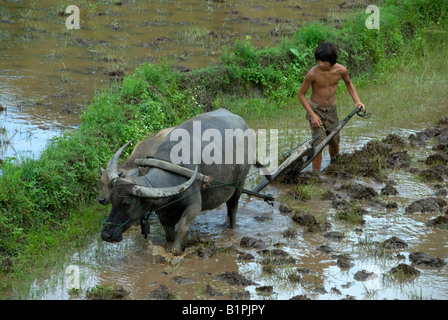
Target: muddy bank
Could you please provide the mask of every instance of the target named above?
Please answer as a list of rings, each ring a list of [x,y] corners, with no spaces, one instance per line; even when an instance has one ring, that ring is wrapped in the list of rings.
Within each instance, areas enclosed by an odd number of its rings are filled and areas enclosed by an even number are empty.
[[[288,178],[288,182],[268,186],[265,191],[274,194],[277,199],[273,207],[257,199],[245,197],[241,200],[236,230],[226,228],[225,207],[201,213],[191,227],[183,256],[174,256],[166,250],[170,245],[165,242],[163,231],[155,218],[151,219],[153,233],[144,241],[138,227],[132,228],[121,244],[96,243],[91,250],[96,256],[91,262],[75,261],[79,265],[100,265],[95,271],[86,267],[86,274],[95,274],[95,280],[84,284],[84,290],[78,296],[67,296],[74,299],[96,299],[95,290],[116,285],[117,293],[102,298],[116,299],[291,299],[447,299],[448,270],[446,265],[448,258],[447,203],[444,195],[447,190],[447,176],[441,168],[445,168],[448,163],[427,161],[446,154],[446,149],[433,149],[441,134],[425,141],[425,147],[414,143],[414,138],[423,134],[418,133],[408,138],[391,134],[380,141],[372,141],[351,153],[342,154],[336,162],[317,175],[307,171]],[[429,180],[420,174],[428,170],[437,170],[443,180]],[[445,132],[446,124],[440,124],[436,127]],[[412,190],[413,185],[418,186],[419,192]]]

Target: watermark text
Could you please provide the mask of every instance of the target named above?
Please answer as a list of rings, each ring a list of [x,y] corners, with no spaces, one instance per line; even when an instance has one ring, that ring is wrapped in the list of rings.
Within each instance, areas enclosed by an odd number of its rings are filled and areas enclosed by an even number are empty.
[[[225,129],[224,132],[214,128],[210,128],[203,130],[201,121],[194,121],[191,132],[182,128],[177,128],[172,131],[170,135],[170,141],[174,141],[179,142],[170,149],[170,159],[173,164],[256,164],[256,161],[266,166],[267,170],[262,172],[263,175],[275,173],[278,166],[278,129],[269,129],[269,149],[267,142],[268,138],[267,130],[261,128],[256,132],[251,129]]]
[[[66,8],[65,13],[71,15],[67,17],[65,24],[67,29],[80,29],[80,12],[79,8],[75,5],[70,5]]]
[[[380,29],[380,8],[374,5],[369,5],[366,9],[365,13],[370,13],[372,14],[368,16],[365,22],[365,25],[367,29]]]

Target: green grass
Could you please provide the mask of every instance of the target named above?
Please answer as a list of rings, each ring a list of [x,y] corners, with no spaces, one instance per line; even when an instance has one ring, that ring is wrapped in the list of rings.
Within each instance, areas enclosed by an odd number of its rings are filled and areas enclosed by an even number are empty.
[[[446,88],[446,75],[448,71],[448,65],[444,57],[439,53],[446,51],[448,47],[446,40],[448,34],[445,30],[431,29],[426,32],[426,45],[423,57],[410,60],[386,72],[380,74],[373,78],[369,84],[358,86],[357,90],[360,97],[374,117],[381,120],[370,124],[370,128],[377,129],[388,127],[409,128],[418,123],[434,123],[446,114],[448,95]],[[342,89],[338,99],[339,104],[351,108],[353,104],[350,97]]]
[[[294,195],[296,196],[298,201],[302,201],[309,200],[317,198],[319,198],[325,193],[322,189],[318,187],[317,183],[312,183],[304,184],[298,183],[298,184],[294,186],[293,191]]]

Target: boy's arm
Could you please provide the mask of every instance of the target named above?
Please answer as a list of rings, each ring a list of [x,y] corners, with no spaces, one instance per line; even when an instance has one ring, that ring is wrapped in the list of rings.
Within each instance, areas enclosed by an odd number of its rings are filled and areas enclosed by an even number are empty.
[[[305,77],[304,81],[298,93],[298,97],[302,105],[308,114],[310,118],[312,127],[321,128],[322,123],[320,119],[313,111],[306,97],[306,94],[311,86],[312,80],[310,75],[308,71],[308,73]]]
[[[342,78],[344,81],[348,91],[352,98],[355,104],[355,108],[356,107],[360,106],[363,112],[365,111],[365,109],[364,105],[360,100],[356,90],[354,86],[349,77],[347,69],[344,67],[343,66],[342,73]]]

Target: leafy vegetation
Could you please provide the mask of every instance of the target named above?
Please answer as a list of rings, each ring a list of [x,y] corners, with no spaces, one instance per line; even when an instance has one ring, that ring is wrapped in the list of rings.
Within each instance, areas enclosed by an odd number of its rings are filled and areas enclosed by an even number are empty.
[[[184,74],[173,70],[169,62],[142,65],[131,75],[124,78],[122,83],[96,93],[93,100],[82,115],[82,124],[79,129],[66,132],[61,136],[52,140],[39,159],[7,159],[2,163],[0,181],[0,267],[3,274],[18,275],[23,268],[33,263],[37,252],[60,249],[61,244],[80,245],[89,233],[99,228],[103,213],[102,209],[92,209],[92,203],[98,193],[99,168],[107,163],[114,151],[134,137],[138,141],[150,133],[165,127],[173,126],[199,113],[223,106],[227,106],[243,116],[273,112],[279,114],[288,106],[283,102],[296,94],[306,72],[314,63],[313,50],[320,41],[332,41],[338,44],[341,60],[358,79],[368,79],[368,75],[375,74],[380,78],[393,68],[397,68],[425,53],[426,31],[430,28],[438,28],[444,32],[448,25],[448,2],[441,0],[386,0],[381,3],[381,29],[369,30],[364,25],[367,14],[362,11],[349,16],[337,29],[330,23],[311,23],[300,28],[294,36],[285,39],[278,47],[259,49],[252,46],[250,37],[236,41],[234,45],[225,50],[220,64]]]

